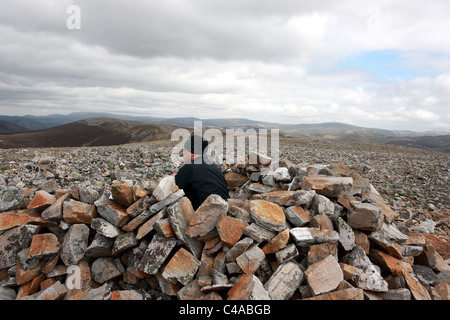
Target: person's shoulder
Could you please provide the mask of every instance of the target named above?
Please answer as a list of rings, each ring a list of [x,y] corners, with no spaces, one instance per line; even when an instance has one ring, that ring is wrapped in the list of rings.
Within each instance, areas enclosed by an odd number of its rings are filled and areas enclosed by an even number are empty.
[[[189,163],[185,163],[182,167],[179,168],[178,173],[188,172],[192,170],[193,168],[193,164]]]

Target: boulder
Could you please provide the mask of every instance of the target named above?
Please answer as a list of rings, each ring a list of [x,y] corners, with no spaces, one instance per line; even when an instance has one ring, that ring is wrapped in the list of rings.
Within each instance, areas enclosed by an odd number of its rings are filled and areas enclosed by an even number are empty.
[[[277,232],[281,231],[285,229],[285,223],[286,219],[283,210],[280,206],[275,203],[264,200],[253,200],[250,204],[250,210],[251,216],[258,225],[268,230]]]
[[[306,177],[302,180],[301,187],[303,189],[315,190],[319,194],[324,196],[337,198],[342,193],[347,193],[351,190],[353,183],[353,178],[349,177],[326,176],[324,175],[311,175]]]
[[[270,278],[265,284],[264,287],[267,291],[269,296],[272,300],[286,300],[291,298],[304,280],[304,274],[300,267],[299,267],[297,263],[290,261],[281,264],[276,270]]]
[[[0,234],[0,269],[7,268],[11,267],[16,264],[17,260],[17,253],[22,250],[29,247],[30,244],[34,235],[38,233],[41,227],[34,225],[24,225],[9,229]]]
[[[363,203],[355,201],[351,201],[351,208],[347,214],[348,220],[348,225],[354,229],[362,230],[367,231],[374,231],[378,230],[382,227],[383,221],[383,216],[381,207],[377,205],[369,203]]]
[[[194,216],[190,220],[189,226],[186,232],[186,235],[192,238],[194,238],[200,241],[205,241],[211,239],[217,235],[217,231],[216,227],[217,223],[221,216],[226,214],[228,210],[228,205],[227,201],[223,200],[219,195],[212,194],[205,200],[195,212]]]
[[[86,250],[88,246],[89,228],[84,224],[73,224],[65,236],[62,244],[62,248],[60,257],[63,262],[66,266],[77,264],[84,256]]]

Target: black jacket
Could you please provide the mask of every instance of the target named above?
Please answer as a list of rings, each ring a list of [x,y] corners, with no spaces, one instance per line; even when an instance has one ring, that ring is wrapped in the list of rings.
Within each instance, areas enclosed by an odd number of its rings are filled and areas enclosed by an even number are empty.
[[[200,206],[209,195],[216,194],[220,196],[226,201],[229,197],[227,184],[223,174],[219,168],[214,164],[207,164],[201,157],[197,157],[191,164],[185,163],[179,170],[175,178],[176,183],[179,188],[184,190],[185,195],[189,198],[195,211]]]

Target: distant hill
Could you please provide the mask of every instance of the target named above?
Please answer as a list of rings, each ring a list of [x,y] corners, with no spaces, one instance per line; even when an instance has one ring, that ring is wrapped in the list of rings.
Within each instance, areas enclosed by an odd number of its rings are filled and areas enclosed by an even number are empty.
[[[127,121],[134,121],[143,124],[165,125],[192,128],[195,121],[202,121],[203,128],[213,127],[222,129],[231,128],[279,129],[284,134],[311,136],[337,140],[390,144],[409,146],[443,152],[449,152],[450,147],[449,140],[450,132],[431,131],[427,132],[417,132],[401,130],[389,130],[374,128],[368,128],[336,122],[331,122],[312,124],[283,124],[257,121],[244,118],[227,118],[203,119],[192,117],[179,117],[173,118],[151,117],[102,113],[77,112],[66,115],[32,116],[15,117],[9,116],[0,116],[0,121],[8,122],[8,127],[4,123],[5,131],[1,134],[9,134],[20,131],[48,129],[52,128],[59,132],[63,129],[57,127],[63,125],[81,126],[86,124],[84,120],[93,118],[114,119],[123,122],[117,122],[123,124]],[[125,125],[121,137],[113,135],[110,140],[127,141],[133,133],[128,134]],[[100,127],[88,126],[88,132],[99,134]],[[34,140],[40,135],[41,142],[46,133],[32,134]],[[48,139],[59,140],[59,138],[51,137],[51,131],[47,131],[49,135]],[[21,138],[15,135],[16,137],[2,140],[9,141]],[[87,137],[85,143],[91,143]],[[79,144],[74,140],[71,144]],[[98,140],[109,139],[105,137]]]
[[[54,127],[48,129],[5,135],[0,135],[0,148],[46,147],[69,147],[117,145],[135,142],[144,142],[167,139],[171,139],[171,133],[179,127],[169,125],[159,124],[149,124],[138,122],[107,118],[92,118]]]
[[[352,131],[336,133],[318,134],[314,135],[314,136],[332,140],[349,141],[367,143],[389,144],[417,148],[426,149],[439,152],[450,153],[450,135],[434,136],[413,136],[405,137],[399,136],[385,135],[372,131],[366,131],[363,130],[359,131]]]
[[[28,129],[19,125],[6,121],[0,120],[0,134],[12,134],[12,133],[28,131]]]
[[[441,152],[450,153],[450,135],[446,135],[442,136],[430,136],[414,137],[392,138],[385,142],[385,143],[389,144],[400,145],[411,147],[419,148],[428,149]]]
[[[203,119],[192,117],[179,117],[171,118],[151,117],[128,115],[121,115],[109,113],[76,112],[66,115],[57,114],[45,116],[34,116],[30,115],[22,116],[4,116],[0,115],[0,121],[6,121],[24,128],[27,130],[38,130],[50,128],[65,124],[67,124],[82,120],[93,118],[107,118],[141,122],[146,123],[164,124],[187,127],[192,127],[195,121],[202,121],[203,126],[218,127],[225,127],[247,125],[254,125],[260,123],[260,122],[243,118],[229,118],[207,119]]]

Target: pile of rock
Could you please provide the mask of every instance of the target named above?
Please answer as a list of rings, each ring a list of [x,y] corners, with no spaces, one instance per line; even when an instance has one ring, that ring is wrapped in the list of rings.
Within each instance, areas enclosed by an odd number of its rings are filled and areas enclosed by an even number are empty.
[[[396,214],[384,201],[369,181],[342,164],[302,167],[284,159],[276,169],[268,158],[257,154],[258,164],[241,163],[229,166],[225,163],[221,165],[232,197],[226,201],[213,194],[195,211],[183,191],[178,189],[172,176],[167,176],[152,184],[126,180],[115,180],[106,188],[97,188],[85,183],[74,184],[68,189],[40,190],[19,197],[20,207],[0,213],[0,299],[109,299],[113,300],[166,299],[237,299],[241,300],[330,299],[449,299],[449,266],[444,260],[449,248],[431,235],[420,233],[403,234],[395,225]]]

